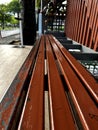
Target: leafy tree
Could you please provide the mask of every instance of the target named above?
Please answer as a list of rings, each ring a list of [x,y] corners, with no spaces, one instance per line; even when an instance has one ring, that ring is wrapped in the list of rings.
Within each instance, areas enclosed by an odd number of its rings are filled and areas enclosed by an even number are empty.
[[[21,4],[20,6],[19,0],[13,0],[8,4],[0,4],[0,24],[3,29],[4,29],[6,24],[11,23],[9,24],[14,24],[14,25],[18,23],[18,22],[19,21],[15,20],[13,15],[16,15],[16,13],[19,18],[19,14],[21,9]]]
[[[21,6],[18,0],[13,0],[7,5],[8,7],[8,12],[10,12],[14,14],[15,15],[16,13],[19,18],[20,9],[21,11]]]
[[[11,13],[10,15],[7,11],[7,5],[3,4],[1,4],[0,7],[0,20],[1,26],[4,30],[5,26],[5,24],[6,22],[11,20]]]

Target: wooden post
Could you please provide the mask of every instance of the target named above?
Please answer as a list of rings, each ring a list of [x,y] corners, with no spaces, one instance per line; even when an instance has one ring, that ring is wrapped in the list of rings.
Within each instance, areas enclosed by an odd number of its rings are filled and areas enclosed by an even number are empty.
[[[23,39],[24,45],[33,45],[35,41],[36,37],[36,28],[35,13],[35,0],[23,0]]]

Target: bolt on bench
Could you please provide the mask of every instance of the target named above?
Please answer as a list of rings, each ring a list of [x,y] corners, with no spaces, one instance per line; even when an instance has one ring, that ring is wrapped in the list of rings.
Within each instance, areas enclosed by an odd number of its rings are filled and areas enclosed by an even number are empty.
[[[44,108],[45,100],[45,93],[46,89],[48,91],[49,109],[49,130],[75,130],[79,129],[84,130],[97,130],[98,128],[98,83],[92,75],[73,57],[53,35],[48,34],[46,35],[42,35],[39,41],[38,42],[37,47],[35,46],[37,49],[34,60],[32,57],[34,61],[31,74],[31,78],[29,79],[29,83],[25,97],[24,102],[22,106],[20,116],[21,114],[20,119],[16,126],[10,127],[10,129],[14,128],[20,130],[45,130],[45,106]]]

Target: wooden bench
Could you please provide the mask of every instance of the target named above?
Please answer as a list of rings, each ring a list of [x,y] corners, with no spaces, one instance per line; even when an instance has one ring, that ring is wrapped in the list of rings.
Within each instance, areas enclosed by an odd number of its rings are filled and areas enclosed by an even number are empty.
[[[93,78],[91,74],[87,72],[84,68],[60,43],[57,39],[51,35],[43,35],[41,38],[40,45],[32,76],[29,87],[22,114],[18,129],[21,130],[25,129],[26,130],[33,130],[31,129],[41,130],[45,129],[44,126],[45,121],[44,117],[45,111],[43,105],[44,107],[44,93],[46,85],[48,86],[49,105],[49,109],[50,129],[55,130],[71,130],[78,129],[93,130],[97,130],[98,128],[98,85],[97,81]],[[46,80],[45,75],[45,67],[47,70],[47,74],[48,80]],[[46,59],[46,66],[44,63]]]
[[[86,69],[71,55],[53,35],[42,35],[40,39],[36,43],[36,44],[27,59],[25,63],[22,67],[11,86],[15,88],[12,92],[10,89],[8,95],[14,92],[14,96],[11,103],[9,101],[9,107],[5,107],[8,100],[8,96],[3,99],[3,101],[0,105],[0,110],[3,111],[0,116],[0,129],[19,130],[45,130],[45,106],[44,108],[45,100],[45,95],[46,87],[48,92],[49,108],[49,129],[54,130],[75,130],[79,129],[92,130],[98,130],[98,83]],[[25,95],[24,93],[25,90]]]
[[[30,85],[30,89],[27,96],[27,100],[28,98],[30,99],[26,101],[26,106],[24,106],[24,110],[25,109],[23,114],[22,124],[20,123],[21,126],[19,126],[21,130],[24,129],[28,129],[28,130],[32,129],[43,130],[44,128],[44,111],[43,107],[44,97],[43,99],[44,91],[44,57],[45,59],[44,52],[44,48],[46,45],[46,58],[48,59],[47,63],[49,68],[48,73],[49,89],[49,93],[50,111],[51,125],[51,129],[57,129],[55,130],[63,129],[67,128],[66,129],[70,128],[71,129],[75,129],[75,127],[71,112],[69,106],[66,95],[65,94],[63,86],[57,69],[56,67],[55,60],[52,53],[51,48],[49,44],[49,40],[44,36],[42,36],[40,44],[40,46],[37,59],[31,81]],[[56,88],[58,83],[58,87],[55,91],[55,86]],[[57,81],[55,80],[57,77]],[[50,52],[48,51],[49,49],[50,51]],[[57,100],[59,99],[59,101]],[[45,42],[46,41],[48,42]],[[46,43],[48,44],[45,44]],[[58,97],[59,95],[59,98]]]

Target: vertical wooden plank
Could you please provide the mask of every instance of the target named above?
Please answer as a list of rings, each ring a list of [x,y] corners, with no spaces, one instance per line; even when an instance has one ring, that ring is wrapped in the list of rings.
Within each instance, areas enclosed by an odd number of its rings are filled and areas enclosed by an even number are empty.
[[[83,13],[83,9],[85,2],[84,0],[83,0],[81,5],[80,14],[79,24],[78,29],[79,29],[78,34],[77,38],[78,36],[78,41],[79,43],[80,34],[82,21]]]
[[[96,11],[98,7],[97,2],[97,0],[94,0],[93,4],[94,3],[93,5],[92,14],[91,22],[90,23],[92,28],[92,32],[89,42],[90,40],[89,45],[89,47],[92,48],[92,41],[94,43],[95,42],[94,39],[94,34],[96,26],[96,21],[97,15],[97,11]]]
[[[91,22],[91,18],[93,6],[93,2],[94,1],[90,0],[89,1],[88,7],[87,14],[89,18],[88,26],[87,31],[87,33],[85,34],[87,38],[86,37],[85,45],[88,46],[89,46],[89,40],[91,36],[92,31]]]
[[[70,38],[77,41],[78,42],[82,43],[82,44],[91,48],[94,49],[95,44],[97,44],[96,37],[97,33],[96,35],[97,30],[98,8],[98,0],[78,0],[74,1],[69,0],[70,4],[70,6],[68,6],[68,11],[69,11],[67,19],[66,17],[67,24],[64,26],[68,26],[66,27],[67,31],[66,29],[66,35]],[[69,20],[69,24],[68,22]]]
[[[76,33],[77,31],[76,36],[76,41],[78,41],[79,29],[80,19],[80,15],[81,11],[82,1],[80,0],[79,1],[78,5],[79,3],[78,7],[78,11],[77,9],[78,13],[78,17],[77,26]]]
[[[80,33],[79,42],[80,43],[82,44],[83,33],[84,29],[85,19],[87,11],[86,12],[87,8],[85,4],[84,4],[83,8],[83,12],[82,21]]]
[[[76,42],[77,40],[78,28],[78,23],[79,17],[79,13],[80,9],[79,11],[80,7],[79,4],[80,6],[80,0],[77,0],[76,7],[76,19],[75,32],[75,38],[74,38]]]

